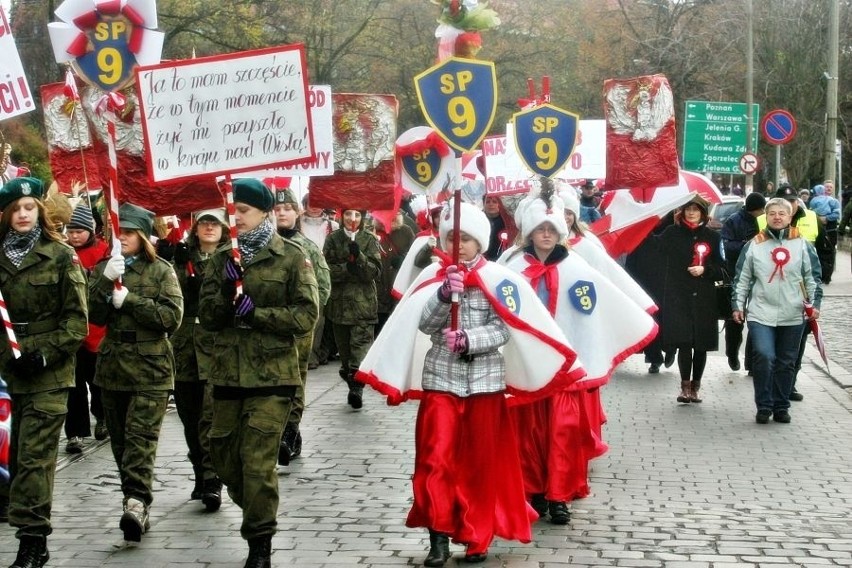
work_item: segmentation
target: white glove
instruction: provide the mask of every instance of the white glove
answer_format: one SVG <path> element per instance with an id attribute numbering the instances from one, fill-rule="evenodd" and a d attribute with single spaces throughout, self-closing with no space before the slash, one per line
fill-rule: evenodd
<path id="1" fill-rule="evenodd" d="M 126 268 L 124 258 L 123 256 L 112 256 L 107 262 L 103 273 L 104 277 L 112 281 L 116 280 L 124 274 Z"/>
<path id="2" fill-rule="evenodd" d="M 112 296 L 112 302 L 113 306 L 117 309 L 121 309 L 122 306 L 129 292 L 128 288 L 126 286 L 122 286 L 122 287 L 113 291 Z"/>

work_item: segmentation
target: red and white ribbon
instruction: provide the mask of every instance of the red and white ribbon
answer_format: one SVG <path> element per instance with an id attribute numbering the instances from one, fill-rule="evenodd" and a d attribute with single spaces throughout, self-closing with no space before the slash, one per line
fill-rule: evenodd
<path id="1" fill-rule="evenodd" d="M 692 266 L 704 266 L 704 262 L 710 251 L 710 247 L 708 243 L 704 242 L 697 242 L 694 246 L 694 254 L 692 262 Z"/>
<path id="2" fill-rule="evenodd" d="M 770 284 L 777 273 L 782 281 L 784 278 L 783 267 L 788 263 L 791 257 L 790 251 L 784 247 L 777 247 L 771 251 L 771 258 L 775 264 L 775 268 L 772 273 L 768 281 Z"/>
<path id="3" fill-rule="evenodd" d="M 14 358 L 17 359 L 21 357 L 21 353 L 20 346 L 17 340 L 10 317 L 7 310 L 6 304 L 1 292 L 0 293 L 0 315 L 2 317 L 7 336 Z"/>
<path id="4" fill-rule="evenodd" d="M 116 112 L 124 109 L 126 102 L 125 97 L 118 93 L 108 92 L 98 100 L 95 106 L 96 112 L 104 117 L 107 123 L 108 138 L 109 174 L 109 188 L 106 196 L 109 214 L 110 228 L 112 235 L 111 256 L 121 256 L 121 244 L 118 237 L 120 233 L 119 222 L 119 207 L 117 197 L 118 179 L 116 145 Z M 120 279 L 116 279 L 116 290 L 121 288 Z"/>
<path id="5" fill-rule="evenodd" d="M 230 175 L 226 175 L 225 184 L 226 200 L 226 204 L 232 248 L 232 257 L 235 263 L 241 266 L 241 256 L 238 243 L 238 234 L 235 217 L 235 207 L 232 183 Z M 242 280 L 236 281 L 236 295 L 238 296 L 243 293 Z"/>

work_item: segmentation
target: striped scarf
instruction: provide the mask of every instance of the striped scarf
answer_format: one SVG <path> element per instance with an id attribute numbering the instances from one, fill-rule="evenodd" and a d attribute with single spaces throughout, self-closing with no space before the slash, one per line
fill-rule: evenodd
<path id="1" fill-rule="evenodd" d="M 22 233 L 10 229 L 4 238 L 2 246 L 5 254 L 15 267 L 19 267 L 26 256 L 34 247 L 39 239 L 42 233 L 40 225 L 36 225 L 30 232 Z"/>
<path id="2" fill-rule="evenodd" d="M 267 216 L 262 223 L 257 227 L 238 236 L 238 245 L 242 260 L 245 263 L 250 262 L 257 252 L 269 243 L 274 233 L 274 228 L 270 220 Z"/>

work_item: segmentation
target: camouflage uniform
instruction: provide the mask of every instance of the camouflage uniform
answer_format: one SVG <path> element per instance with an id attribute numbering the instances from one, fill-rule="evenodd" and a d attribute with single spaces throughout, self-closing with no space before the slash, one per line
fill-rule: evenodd
<path id="1" fill-rule="evenodd" d="M 159 258 L 152 263 L 142 253 L 127 266 L 121 282 L 129 292 L 120 310 L 114 308 L 111 299 L 115 283 L 104 276 L 105 261 L 98 264 L 92 273 L 89 284 L 90 319 L 97 324 L 107 325 L 107 333 L 100 347 L 94 384 L 102 388 L 102 400 L 114 458 L 118 467 L 125 504 L 130 497 L 143 502 L 147 508 L 151 503 L 155 459 L 160 431 L 174 377 L 174 356 L 167 336 L 179 328 L 183 312 L 183 298 L 175 273 L 169 263 Z"/>
<path id="2" fill-rule="evenodd" d="M 312 330 L 317 318 L 318 302 L 316 278 L 302 248 L 273 234 L 269 243 L 244 264 L 243 292 L 253 300 L 255 308 L 251 319 L 235 318 L 233 300 L 234 286 L 224 278 L 224 267 L 231 254 L 229 245 L 222 246 L 207 263 L 199 300 L 199 320 L 204 328 L 215 333 L 209 379 L 213 386 L 213 420 L 210 443 L 213 462 L 233 501 L 243 509 L 242 537 L 250 541 L 270 537 L 276 532 L 279 497 L 276 466 L 279 444 L 286 420 L 301 379 L 295 341 Z"/>
<path id="3" fill-rule="evenodd" d="M 17 536 L 46 536 L 52 532 L 50 518 L 54 478 L 60 434 L 67 410 L 68 391 L 74 384 L 75 355 L 87 333 L 87 302 L 85 277 L 72 247 L 42 237 L 17 268 L 8 259 L 5 254 L 0 253 L 0 288 L 23 353 L 41 352 L 48 367 L 37 374 L 18 375 L 9 365 L 13 357 L 8 341 L 0 341 L 0 362 L 12 401 L 12 435 L 9 460 L 11 472 L 9 519 L 11 525 L 18 528 Z"/>
<path id="4" fill-rule="evenodd" d="M 208 383 L 214 341 L 213 334 L 202 327 L 198 322 L 198 300 L 204 269 L 208 258 L 193 246 L 189 251 L 189 262 L 175 262 L 175 271 L 184 297 L 184 311 L 182 325 L 170 338 L 175 358 L 175 402 L 177 411 L 184 428 L 184 435 L 189 451 L 189 458 L 193 466 L 196 488 L 193 492 L 193 498 L 201 498 L 202 484 L 218 480 L 210 457 L 209 434 L 212 417 L 212 389 Z"/>
<path id="5" fill-rule="evenodd" d="M 297 230 L 289 239 L 298 244 L 303 248 L 312 264 L 318 287 L 319 307 L 325 306 L 330 294 L 331 285 L 329 268 L 321 251 L 318 246 Z M 303 414 L 305 402 L 305 389 L 308 367 L 308 363 L 312 350 L 314 336 L 313 332 L 296 338 L 296 342 L 299 356 L 299 363 L 301 379 L 301 385 L 297 387 L 296 394 L 287 424 L 287 428 L 292 428 L 297 431 Z"/>
<path id="6" fill-rule="evenodd" d="M 378 241 L 374 234 L 361 229 L 354 236 L 360 252 L 356 258 L 350 258 L 350 238 L 342 227 L 330 234 L 325 243 L 323 252 L 330 271 L 332 287 L 327 309 L 328 318 L 332 321 L 341 362 L 340 374 L 350 387 L 350 391 L 356 390 L 360 399 L 361 384 L 355 382 L 354 375 L 373 341 L 373 327 L 377 320 L 377 294 L 375 282 L 381 271 L 381 259 Z"/>

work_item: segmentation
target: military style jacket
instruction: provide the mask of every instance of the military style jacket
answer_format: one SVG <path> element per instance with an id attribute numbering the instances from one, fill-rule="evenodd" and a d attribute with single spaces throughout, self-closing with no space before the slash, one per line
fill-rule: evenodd
<path id="1" fill-rule="evenodd" d="M 175 359 L 175 381 L 184 382 L 206 381 L 210 375 L 211 356 L 213 352 L 214 334 L 204 329 L 198 322 L 198 299 L 206 265 L 210 257 L 196 248 L 191 248 L 189 263 L 175 263 L 174 267 L 184 299 L 184 312 L 181 327 L 170 337 Z"/>
<path id="2" fill-rule="evenodd" d="M 90 277 L 89 286 L 90 319 L 95 323 L 107 326 L 107 333 L 100 347 L 94 384 L 103 388 L 119 391 L 139 391 L 172 390 L 174 380 L 174 355 L 167 335 L 174 333 L 180 326 L 184 308 L 182 293 L 175 273 L 168 261 L 158 258 L 151 263 L 141 254 L 127 267 L 122 279 L 122 285 L 127 287 L 129 292 L 120 310 L 113 307 L 111 300 L 114 283 L 102 275 L 107 261 L 99 263 Z"/>
<path id="3" fill-rule="evenodd" d="M 373 234 L 361 229 L 354 238 L 360 249 L 357 257 L 350 263 L 350 238 L 342 228 L 331 233 L 326 240 L 323 252 L 330 271 L 332 287 L 326 313 L 333 323 L 344 325 L 369 324 L 377 322 L 377 293 L 375 281 L 381 272 L 381 257 L 377 238 Z"/>
<path id="4" fill-rule="evenodd" d="M 305 251 L 313 266 L 314 273 L 317 279 L 319 303 L 320 306 L 325 306 L 328 300 L 331 289 L 330 271 L 327 263 L 320 248 L 310 239 L 303 234 L 297 231 L 290 239 L 301 246 Z"/>
<path id="5" fill-rule="evenodd" d="M 221 246 L 207 264 L 199 298 L 199 319 L 202 326 L 215 335 L 209 380 L 213 385 L 223 387 L 251 388 L 295 386 L 301 383 L 295 338 L 311 332 L 318 317 L 318 303 L 317 282 L 310 262 L 300 246 L 274 233 L 269 244 L 244 265 L 243 292 L 251 298 L 256 306 L 253 315 L 249 320 L 235 317 L 234 301 L 234 287 L 224 279 L 224 266 L 231 255 L 230 244 Z"/>
<path id="6" fill-rule="evenodd" d="M 29 394 L 74 386 L 75 355 L 87 333 L 87 307 L 86 280 L 75 252 L 69 245 L 41 238 L 17 268 L 0 251 L 0 288 L 22 352 L 40 351 L 46 360 L 47 368 L 35 376 L 18 376 L 7 368 L 13 356 L 9 342 L 4 337 L 0 342 L 0 363 L 10 394 Z"/>

